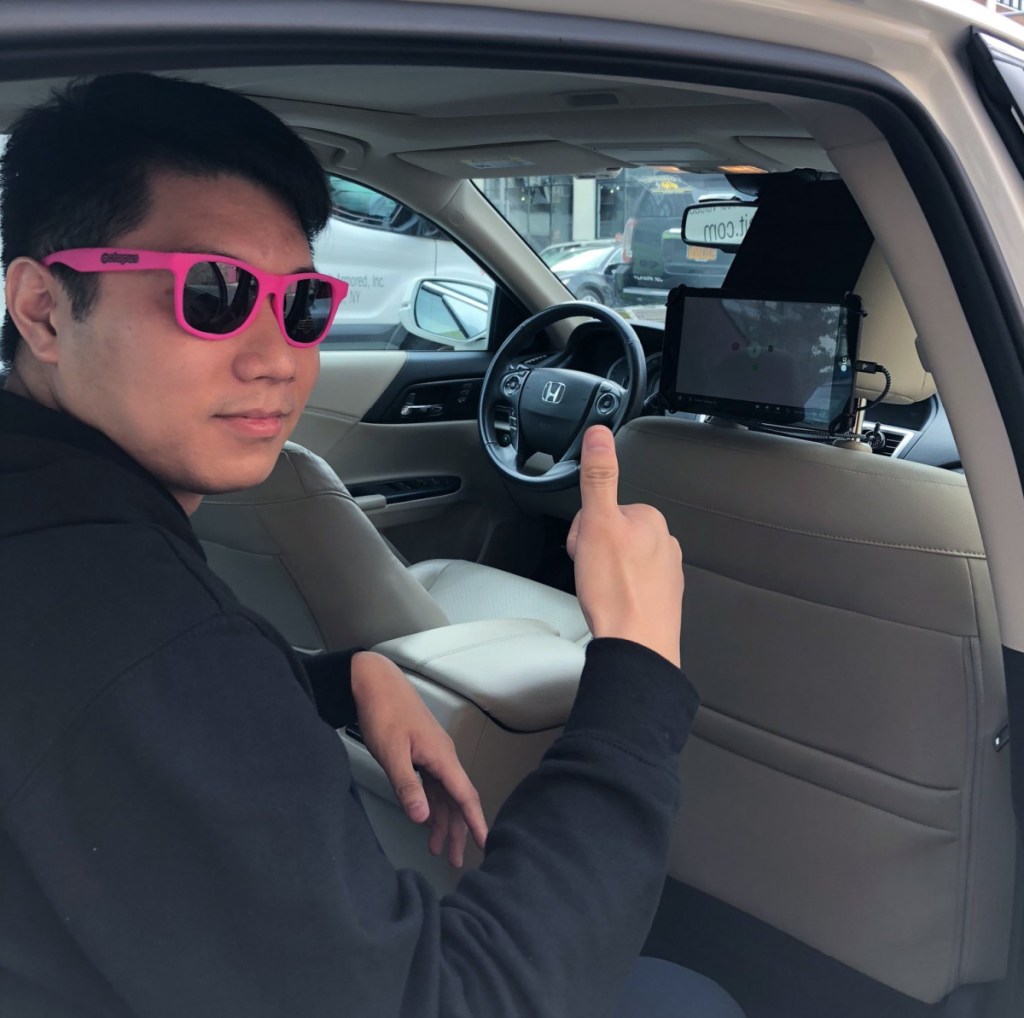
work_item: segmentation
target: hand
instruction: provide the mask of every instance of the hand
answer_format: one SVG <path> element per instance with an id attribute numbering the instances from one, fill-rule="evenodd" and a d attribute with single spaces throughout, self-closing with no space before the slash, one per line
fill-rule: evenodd
<path id="1" fill-rule="evenodd" d="M 462 867 L 468 831 L 472 833 L 474 841 L 482 851 L 488 834 L 478 794 L 458 760 L 452 740 L 427 708 L 411 684 L 392 661 L 374 652 L 360 652 L 352 658 L 352 689 L 365 745 L 385 771 L 406 814 L 416 823 L 428 823 L 431 831 L 428 846 L 433 855 L 440 855 L 447 839 L 449 862 L 456 867 Z"/>
<path id="2" fill-rule="evenodd" d="M 594 637 L 619 637 L 645 645 L 679 666 L 680 658 L 681 609 L 683 592 L 682 555 L 678 542 L 670 534 L 661 512 L 646 504 L 617 505 L 618 467 L 613 436 L 605 426 L 592 426 L 585 435 L 581 460 L 581 488 L 582 506 L 569 531 L 566 548 L 575 565 L 576 587 L 581 607 Z"/>

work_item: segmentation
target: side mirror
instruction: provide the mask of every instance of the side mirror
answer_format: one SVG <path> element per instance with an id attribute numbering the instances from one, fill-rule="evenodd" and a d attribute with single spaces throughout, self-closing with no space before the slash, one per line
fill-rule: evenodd
<path id="1" fill-rule="evenodd" d="M 734 201 L 708 201 L 689 206 L 684 210 L 681 231 L 684 242 L 689 245 L 714 248 L 733 253 L 737 251 L 752 222 L 757 210 L 757 203 Z"/>
<path id="2" fill-rule="evenodd" d="M 401 323 L 407 332 L 430 341 L 463 349 L 486 347 L 493 296 L 493 284 L 444 278 L 424 278 L 415 283 L 411 299 L 401 310 Z"/>

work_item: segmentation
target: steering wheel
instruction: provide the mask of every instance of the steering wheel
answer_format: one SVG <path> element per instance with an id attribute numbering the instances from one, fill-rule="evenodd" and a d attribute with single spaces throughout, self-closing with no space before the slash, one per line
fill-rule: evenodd
<path id="1" fill-rule="evenodd" d="M 583 433 L 591 424 L 604 424 L 614 432 L 641 410 L 646 390 L 646 368 L 644 351 L 634 330 L 622 317 L 604 305 L 575 301 L 555 305 L 526 320 L 510 334 L 491 362 L 483 382 L 478 418 L 479 433 L 486 453 L 499 471 L 514 482 L 539 490 L 561 490 L 577 484 Z M 522 362 L 522 355 L 533 346 L 539 333 L 555 322 L 575 317 L 596 319 L 610 326 L 623 349 L 628 372 L 626 385 L 571 367 L 532 366 Z M 526 461 L 537 452 L 549 454 L 555 462 L 544 474 L 536 475 L 523 472 Z M 507 428 L 496 426 L 500 407 L 507 408 Z"/>

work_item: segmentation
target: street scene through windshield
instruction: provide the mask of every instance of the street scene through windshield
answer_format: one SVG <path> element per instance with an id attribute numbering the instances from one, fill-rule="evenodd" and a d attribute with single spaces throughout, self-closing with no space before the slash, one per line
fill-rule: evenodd
<path id="1" fill-rule="evenodd" d="M 633 167 L 594 177 L 563 176 L 495 177 L 475 181 L 477 187 L 558 276 L 575 298 L 603 303 L 631 316 L 661 319 L 668 290 L 680 284 L 705 287 L 720 286 L 734 254 L 717 248 L 685 242 L 681 235 L 682 216 L 688 206 L 715 201 L 746 201 L 752 196 L 737 190 L 723 172 L 693 173 L 670 166 Z"/>

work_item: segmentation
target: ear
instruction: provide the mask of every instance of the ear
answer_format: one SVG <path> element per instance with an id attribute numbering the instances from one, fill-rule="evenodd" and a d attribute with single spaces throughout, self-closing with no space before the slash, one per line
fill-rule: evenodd
<path id="1" fill-rule="evenodd" d="M 7 269 L 5 286 L 7 308 L 18 331 L 36 359 L 45 363 L 56 363 L 58 359 L 58 335 L 56 327 L 56 312 L 58 303 L 67 299 L 54 275 L 39 262 L 26 256 L 15 258 Z"/>

